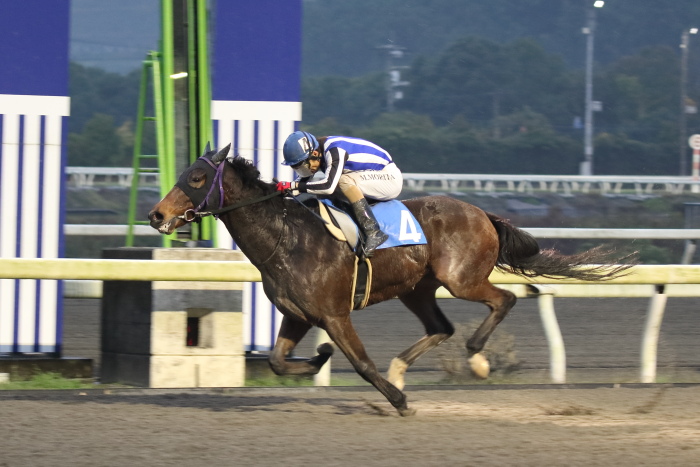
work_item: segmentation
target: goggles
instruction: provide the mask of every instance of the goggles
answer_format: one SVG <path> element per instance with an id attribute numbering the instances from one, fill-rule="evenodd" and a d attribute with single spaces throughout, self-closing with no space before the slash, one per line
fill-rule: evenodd
<path id="1" fill-rule="evenodd" d="M 312 156 L 310 155 L 304 160 L 296 164 L 292 165 L 292 169 L 298 169 L 302 167 L 310 168 L 310 161 L 319 161 L 321 160 L 321 156 Z"/>

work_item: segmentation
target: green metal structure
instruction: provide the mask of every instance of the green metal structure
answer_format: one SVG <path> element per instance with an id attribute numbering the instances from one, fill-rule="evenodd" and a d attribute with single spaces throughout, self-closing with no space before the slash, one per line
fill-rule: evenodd
<path id="1" fill-rule="evenodd" d="M 126 246 L 134 246 L 134 226 L 148 223 L 137 219 L 138 198 L 140 174 L 159 172 L 161 197 L 165 196 L 176 182 L 176 176 L 193 162 L 213 136 L 210 114 L 211 92 L 208 53 L 208 16 L 206 0 L 161 0 L 161 40 L 159 52 L 149 52 L 143 63 L 135 136 L 133 159 L 133 176 L 131 186 Z M 209 244 L 215 240 L 214 218 L 206 218 L 199 224 L 190 224 L 191 229 L 184 238 L 174 235 L 163 237 L 163 247 L 170 247 L 174 241 L 193 241 L 200 245 Z M 153 122 L 157 155 L 143 154 L 145 126 L 148 122 Z M 147 117 L 146 112 L 149 102 L 149 88 L 152 99 L 153 115 Z"/>

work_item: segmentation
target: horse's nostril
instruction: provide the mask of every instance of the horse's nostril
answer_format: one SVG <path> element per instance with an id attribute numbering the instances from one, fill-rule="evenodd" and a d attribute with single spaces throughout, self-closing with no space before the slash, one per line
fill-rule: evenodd
<path id="1" fill-rule="evenodd" d="M 164 219 L 163 215 L 160 212 L 156 211 L 151 211 L 148 216 L 149 220 L 153 223 L 162 223 Z"/>

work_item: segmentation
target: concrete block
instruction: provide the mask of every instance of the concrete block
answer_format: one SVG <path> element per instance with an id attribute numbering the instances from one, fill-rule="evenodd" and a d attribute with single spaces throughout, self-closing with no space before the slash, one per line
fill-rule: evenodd
<path id="1" fill-rule="evenodd" d="M 222 312 L 203 312 L 199 318 L 197 313 L 189 310 L 178 312 L 154 312 L 152 321 L 151 350 L 151 355 L 231 355 L 236 356 L 244 354 L 242 343 L 242 313 Z M 187 346 L 187 319 L 194 317 L 199 320 L 199 333 L 198 346 Z"/>
<path id="2" fill-rule="evenodd" d="M 242 283 L 161 281 L 154 282 L 124 281 L 105 281 L 102 314 L 102 381 L 107 382 L 120 382 L 142 386 L 158 387 L 243 386 L 245 377 L 245 365 L 243 341 Z M 194 248 L 174 248 L 164 249 L 142 248 L 120 248 L 103 252 L 103 257 L 115 259 L 192 260 L 242 261 L 246 259 L 240 251 Z"/>
<path id="3" fill-rule="evenodd" d="M 239 387 L 244 386 L 245 378 L 245 356 L 172 356 L 152 356 L 150 363 L 150 381 L 149 387 L 156 388 L 205 387 Z"/>
<path id="4" fill-rule="evenodd" d="M 101 364 L 100 381 L 105 384 L 112 383 L 119 383 L 142 387 L 149 387 L 150 359 L 150 354 L 144 354 L 138 355 L 125 353 L 105 352 L 103 351 L 101 355 Z"/>

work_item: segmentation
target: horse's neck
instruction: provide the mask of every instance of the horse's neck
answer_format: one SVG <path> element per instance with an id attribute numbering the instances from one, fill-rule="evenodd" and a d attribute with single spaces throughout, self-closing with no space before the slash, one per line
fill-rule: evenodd
<path id="1" fill-rule="evenodd" d="M 274 209 L 275 202 L 263 201 L 231 211 L 221 216 L 222 221 L 238 246 L 252 263 L 258 265 L 266 261 L 272 254 L 280 242 L 284 227 L 284 212 Z M 258 197 L 262 194 L 249 194 L 240 199 L 244 199 Z M 232 204 L 236 201 L 227 201 L 226 204 Z"/>

